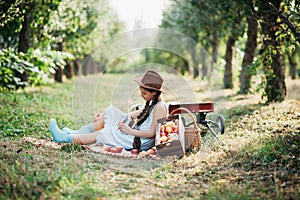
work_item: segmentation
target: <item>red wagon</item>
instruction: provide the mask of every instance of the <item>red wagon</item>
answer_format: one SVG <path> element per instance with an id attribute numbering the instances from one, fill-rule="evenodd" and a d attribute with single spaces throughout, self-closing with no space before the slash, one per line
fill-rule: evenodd
<path id="1" fill-rule="evenodd" d="M 201 136 L 204 137 L 209 137 L 208 132 L 212 134 L 210 135 L 212 136 L 220 141 L 224 144 L 226 143 L 219 137 L 219 136 L 225 132 L 225 121 L 224 117 L 220 114 L 218 114 L 216 118 L 214 120 L 208 119 L 207 118 L 207 114 L 213 112 L 214 112 L 214 105 L 212 102 L 190 103 L 181 103 L 173 102 L 171 103 L 167 103 L 168 111 L 168 113 L 177 114 L 181 114 L 181 116 L 184 126 L 188 127 L 194 124 L 193 120 L 189 121 L 188 116 L 183 115 L 188 112 L 184 111 L 184 109 L 177 109 L 180 108 L 184 108 L 191 112 L 195 117 L 198 127 L 204 126 L 208 131 L 205 131 L 201 132 Z M 140 104 L 136 104 L 131 107 L 131 110 L 136 110 L 143 106 Z M 206 141 L 205 139 L 204 142 Z"/>
<path id="2" fill-rule="evenodd" d="M 195 118 L 198 125 L 203 126 L 208 129 L 208 130 L 212 135 L 212 136 L 216 138 L 224 144 L 226 143 L 222 140 L 221 140 L 219 136 L 220 134 L 224 134 L 225 130 L 225 122 L 224 117 L 220 114 L 218 114 L 215 120 L 210 120 L 206 117 L 208 113 L 214 112 L 214 104 L 210 102 L 206 103 L 169 103 L 168 107 L 169 111 L 169 113 L 176 114 L 183 114 L 187 112 L 182 109 L 177 109 L 179 108 L 183 108 L 187 109 L 196 116 L 195 117 Z M 182 119 L 185 127 L 187 127 L 193 124 L 193 122 L 188 123 L 183 115 Z M 205 137 L 206 132 L 203 132 L 201 137 Z"/>

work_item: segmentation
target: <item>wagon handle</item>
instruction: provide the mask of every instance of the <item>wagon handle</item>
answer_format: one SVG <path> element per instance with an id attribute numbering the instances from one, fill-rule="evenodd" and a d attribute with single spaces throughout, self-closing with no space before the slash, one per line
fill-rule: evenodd
<path id="1" fill-rule="evenodd" d="M 194 116 L 193 115 L 188 109 L 183 107 L 180 107 L 175 109 L 168 115 L 171 115 L 176 112 L 180 110 L 182 110 L 186 112 L 190 115 L 192 119 L 194 124 L 194 128 L 197 129 L 198 129 L 197 123 Z"/>

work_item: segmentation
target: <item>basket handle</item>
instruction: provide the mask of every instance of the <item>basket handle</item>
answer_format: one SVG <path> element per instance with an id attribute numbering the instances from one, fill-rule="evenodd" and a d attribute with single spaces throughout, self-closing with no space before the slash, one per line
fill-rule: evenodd
<path id="1" fill-rule="evenodd" d="M 194 116 L 193 115 L 188 109 L 183 107 L 180 107 L 175 109 L 168 115 L 171 115 L 180 110 L 182 110 L 186 112 L 190 115 L 192 119 L 194 124 L 194 128 L 197 129 L 198 129 L 197 123 Z"/>

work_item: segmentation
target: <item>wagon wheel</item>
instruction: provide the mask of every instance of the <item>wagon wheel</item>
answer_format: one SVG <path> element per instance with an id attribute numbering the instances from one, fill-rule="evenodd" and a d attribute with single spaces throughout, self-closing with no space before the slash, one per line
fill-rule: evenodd
<path id="1" fill-rule="evenodd" d="M 215 121 L 216 122 L 211 122 L 215 124 L 216 133 L 219 134 L 224 134 L 225 130 L 225 121 L 224 117 L 220 114 L 219 114 Z"/>
<path id="2" fill-rule="evenodd" d="M 215 119 L 216 120 L 205 120 L 205 126 L 207 129 L 204 136 L 203 137 L 203 143 L 212 148 L 216 143 L 216 141 L 219 141 L 223 143 L 223 144 L 227 144 L 221 139 L 219 138 L 220 134 L 224 134 L 225 130 L 225 121 L 223 116 L 219 114 Z"/>

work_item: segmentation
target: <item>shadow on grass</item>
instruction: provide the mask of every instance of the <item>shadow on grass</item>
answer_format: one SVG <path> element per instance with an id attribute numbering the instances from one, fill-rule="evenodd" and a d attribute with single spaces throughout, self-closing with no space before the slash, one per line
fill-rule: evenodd
<path id="1" fill-rule="evenodd" d="M 232 108 L 226 111 L 226 115 L 230 122 L 233 123 L 237 122 L 239 119 L 246 115 L 252 115 L 252 114 L 260 109 L 265 106 L 268 106 L 268 104 L 264 103 L 257 103 L 259 104 L 255 104 L 239 105 L 235 106 Z"/>

